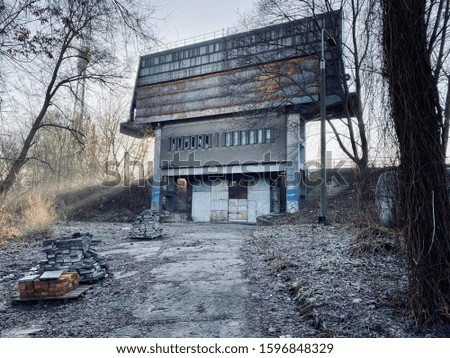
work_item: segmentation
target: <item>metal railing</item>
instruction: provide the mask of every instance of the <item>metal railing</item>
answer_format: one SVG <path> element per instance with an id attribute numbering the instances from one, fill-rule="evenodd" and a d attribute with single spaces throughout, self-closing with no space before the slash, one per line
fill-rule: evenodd
<path id="1" fill-rule="evenodd" d="M 227 27 L 226 29 L 224 28 L 221 30 L 191 37 L 167 43 L 163 43 L 151 49 L 149 53 L 150 54 L 172 49 L 185 46 L 207 41 L 221 38 L 238 33 L 239 33 L 241 29 L 237 27 Z"/>

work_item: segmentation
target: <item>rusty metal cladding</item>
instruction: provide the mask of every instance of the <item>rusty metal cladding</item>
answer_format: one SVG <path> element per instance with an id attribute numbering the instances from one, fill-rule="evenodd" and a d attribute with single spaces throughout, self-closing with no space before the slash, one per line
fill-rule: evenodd
<path id="1" fill-rule="evenodd" d="M 307 18 L 271 26 L 256 30 L 151 54 L 141 57 L 136 84 L 133 106 L 136 123 L 149 124 L 174 120 L 226 114 L 277 106 L 283 103 L 298 104 L 311 103 L 318 100 L 318 60 L 317 55 L 320 44 L 320 30 L 323 26 L 340 41 L 340 17 L 336 11 L 326 15 L 322 15 L 315 19 Z M 328 89 L 336 88 L 337 78 L 328 78 Z M 327 61 L 334 63 L 332 57 L 328 53 Z"/>
<path id="2" fill-rule="evenodd" d="M 288 97 L 292 103 L 301 103 L 312 102 L 318 93 L 317 79 L 318 63 L 316 57 L 303 57 L 264 66 L 264 69 L 253 67 L 207 75 L 171 82 L 166 82 L 136 88 L 136 121 L 141 121 L 149 123 L 175 119 L 190 118 L 230 113 L 245 109 L 248 110 L 277 105 Z M 302 82 L 302 87 L 298 86 L 296 82 Z"/>

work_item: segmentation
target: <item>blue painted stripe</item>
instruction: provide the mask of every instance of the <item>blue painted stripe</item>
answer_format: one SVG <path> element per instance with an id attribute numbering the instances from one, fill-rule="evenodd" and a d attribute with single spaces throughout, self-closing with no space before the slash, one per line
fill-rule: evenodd
<path id="1" fill-rule="evenodd" d="M 299 189 L 296 187 L 286 188 L 286 197 L 287 201 L 299 201 Z"/>
<path id="2" fill-rule="evenodd" d="M 154 187 L 156 186 L 152 187 L 152 195 L 151 202 L 157 204 L 159 203 L 160 199 L 160 194 L 161 190 L 160 187 Z"/>

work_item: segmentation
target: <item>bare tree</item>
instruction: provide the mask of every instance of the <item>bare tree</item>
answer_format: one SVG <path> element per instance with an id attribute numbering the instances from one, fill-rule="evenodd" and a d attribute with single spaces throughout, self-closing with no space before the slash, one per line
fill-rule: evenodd
<path id="1" fill-rule="evenodd" d="M 441 140 L 444 156 L 448 148 L 448 144 L 450 120 L 450 70 L 449 61 L 450 50 L 448 42 L 450 27 L 450 1 L 427 1 L 425 7 L 425 24 L 428 36 L 427 53 L 430 59 L 432 70 L 434 85 L 440 90 L 435 93 L 437 97 L 436 102 L 440 104 L 436 108 L 439 118 L 439 124 L 441 128 Z"/>
<path id="2" fill-rule="evenodd" d="M 377 15 L 376 11 L 377 2 L 373 0 L 344 0 L 336 1 L 328 0 L 324 1 L 306 0 L 259 0 L 259 12 L 272 21 L 292 21 L 296 18 L 310 16 L 316 19 L 319 14 L 330 13 L 334 10 L 339 10 L 343 13 L 342 38 L 343 53 L 332 52 L 335 56 L 344 58 L 343 65 L 330 69 L 335 71 L 342 84 L 340 95 L 344 103 L 351 98 L 353 106 L 344 106 L 343 117 L 337 121 L 342 125 L 337 125 L 333 119 L 328 121 L 342 150 L 355 164 L 362 172 L 367 168 L 369 161 L 369 146 L 368 133 L 372 121 L 370 117 L 373 112 L 374 84 L 378 79 L 379 74 L 377 70 L 381 65 L 376 62 L 379 58 L 376 37 Z M 311 38 L 319 42 L 321 26 L 318 21 L 316 33 L 311 34 Z M 320 44 L 314 48 L 316 56 L 320 55 Z M 331 34 L 339 35 L 340 29 L 332 29 Z"/>
<path id="3" fill-rule="evenodd" d="M 36 142 L 38 132 L 45 128 L 64 129 L 79 137 L 79 130 L 70 126 L 70 123 L 62 124 L 46 121 L 46 115 L 50 107 L 62 108 L 61 104 L 76 93 L 75 85 L 80 80 L 107 85 L 115 83 L 122 75 L 118 61 L 115 57 L 120 38 L 129 41 L 131 36 L 148 41 L 153 41 L 150 24 L 151 18 L 144 3 L 132 0 L 84 0 L 78 1 L 60 0 L 21 1 L 2 1 L 0 24 L 0 54 L 3 60 L 20 73 L 26 75 L 35 86 L 41 88 L 39 109 L 33 117 L 31 126 L 23 141 L 20 152 L 10 165 L 6 174 L 0 184 L 0 196 L 5 195 L 12 187 L 20 171 L 30 159 L 29 152 Z M 83 72 L 78 68 L 81 60 L 84 64 Z M 20 108 L 19 103 L 14 104 Z"/>
<path id="4" fill-rule="evenodd" d="M 150 150 L 151 146 L 148 145 L 148 141 L 121 134 L 119 131 L 120 125 L 129 109 L 129 105 L 128 101 L 117 101 L 116 99 L 115 103 L 110 103 L 102 106 L 103 110 L 94 119 L 97 131 L 97 155 L 98 165 L 103 169 L 110 164 L 115 168 L 107 168 L 113 170 L 122 170 L 124 174 L 123 181 L 124 185 L 129 185 L 135 171 L 139 171 L 138 178 L 141 182 L 144 178 L 143 176 L 147 175 L 145 166 L 151 155 Z"/>
<path id="5" fill-rule="evenodd" d="M 441 38 L 440 49 L 446 35 L 439 29 L 447 30 L 449 2 L 444 0 L 440 2 L 421 0 L 382 0 L 384 61 L 386 76 L 388 80 L 392 119 L 398 139 L 400 156 L 399 180 L 399 194 L 400 218 L 406 242 L 408 254 L 410 288 L 409 307 L 417 323 L 422 324 L 450 320 L 450 208 L 445 161 L 443 130 L 438 78 L 446 56 L 442 50 L 435 52 L 437 37 Z"/>

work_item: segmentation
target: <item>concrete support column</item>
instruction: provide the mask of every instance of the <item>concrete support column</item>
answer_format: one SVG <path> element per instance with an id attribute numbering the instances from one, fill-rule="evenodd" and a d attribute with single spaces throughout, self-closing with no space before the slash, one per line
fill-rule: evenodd
<path id="1" fill-rule="evenodd" d="M 307 197 L 306 173 L 305 169 L 306 157 L 306 125 L 305 121 L 300 119 L 299 128 L 299 148 L 298 165 L 300 178 L 299 187 L 299 203 L 301 208 L 306 205 Z"/>
<path id="2" fill-rule="evenodd" d="M 151 197 L 151 210 L 158 212 L 160 212 L 162 203 L 161 200 L 162 177 L 161 166 L 161 128 L 158 127 L 155 131 L 154 144 L 153 176 Z"/>
<path id="3" fill-rule="evenodd" d="M 303 170 L 305 161 L 305 148 L 304 144 L 305 138 L 305 123 L 300 118 L 300 114 L 287 114 L 287 156 L 288 164 L 286 168 L 286 212 L 291 213 L 297 213 L 306 200 L 306 189 Z"/>
<path id="4" fill-rule="evenodd" d="M 177 191 L 178 193 L 176 179 L 174 176 L 169 176 L 167 179 L 167 187 L 165 195 L 166 196 L 165 201 L 165 206 L 167 211 L 171 212 L 175 212 L 177 209 Z"/>

